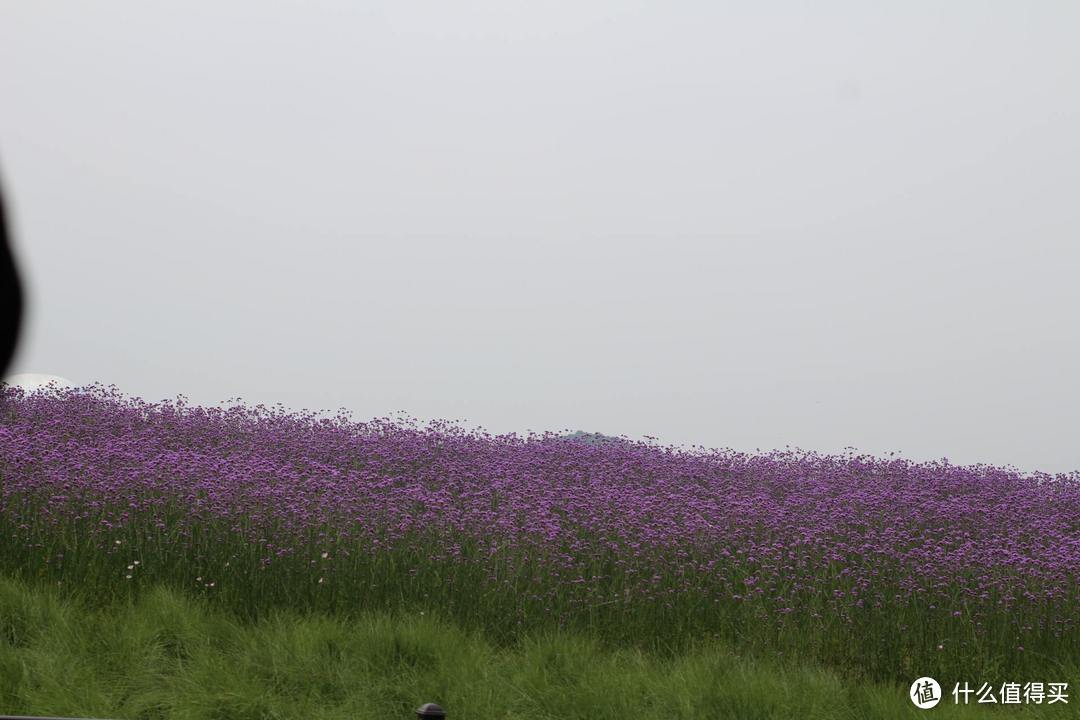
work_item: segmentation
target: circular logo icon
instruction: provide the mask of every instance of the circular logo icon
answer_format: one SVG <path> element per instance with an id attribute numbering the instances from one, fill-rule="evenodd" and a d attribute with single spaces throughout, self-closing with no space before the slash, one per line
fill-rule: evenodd
<path id="1" fill-rule="evenodd" d="M 909 697 L 916 706 L 921 709 L 929 709 L 934 707 L 941 701 L 941 689 L 937 681 L 930 677 L 921 677 L 912 684 L 909 693 Z"/>

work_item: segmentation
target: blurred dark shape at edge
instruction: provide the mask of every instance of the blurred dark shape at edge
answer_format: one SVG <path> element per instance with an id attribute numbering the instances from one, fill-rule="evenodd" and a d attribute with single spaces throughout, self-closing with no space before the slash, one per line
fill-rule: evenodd
<path id="1" fill-rule="evenodd" d="M 2 187 L 0 187 L 0 316 L 0 378 L 4 377 L 14 354 L 18 340 L 23 312 L 23 292 L 10 244 L 9 229 L 4 210 Z"/>

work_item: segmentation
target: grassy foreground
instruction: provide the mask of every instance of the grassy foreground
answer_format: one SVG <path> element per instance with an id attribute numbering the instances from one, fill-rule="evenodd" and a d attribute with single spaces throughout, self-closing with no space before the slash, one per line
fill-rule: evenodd
<path id="1" fill-rule="evenodd" d="M 500 649 L 446 621 L 429 615 L 370 613 L 350 620 L 312 613 L 278 612 L 258 622 L 247 622 L 200 599 L 158 586 L 133 602 L 103 605 L 45 587 L 0 577 L 0 713 L 131 719 L 179 718 L 226 720 L 277 718 L 406 719 L 421 702 L 437 701 L 447 709 L 450 720 L 530 718 L 740 718 L 907 718 L 911 717 L 966 718 L 1005 717 L 1074 718 L 1076 704 L 1020 707 L 955 706 L 949 697 L 931 711 L 919 711 L 906 698 L 906 686 L 848 681 L 828 669 L 747 660 L 713 643 L 666 659 L 631 649 L 605 650 L 578 634 L 532 634 L 513 647 Z"/>

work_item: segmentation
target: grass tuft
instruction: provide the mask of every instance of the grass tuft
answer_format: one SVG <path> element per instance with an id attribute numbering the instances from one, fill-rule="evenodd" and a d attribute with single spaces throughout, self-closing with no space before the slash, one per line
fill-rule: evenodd
<path id="1" fill-rule="evenodd" d="M 194 600 L 166 587 L 154 588 L 137 603 L 97 608 L 59 599 L 53 590 L 0 577 L 0 593 L 6 608 L 19 607 L 23 631 L 21 643 L 0 642 L 0 713 L 92 717 L 126 720 L 291 720 L 302 716 L 327 720 L 407 720 L 420 703 L 434 700 L 447 708 L 451 720 L 624 719 L 780 720 L 797 717 L 818 720 L 925 717 L 906 700 L 907 686 L 850 680 L 827 668 L 747 658 L 718 643 L 707 643 L 676 657 L 665 657 L 634 648 L 606 649 L 593 638 L 567 631 L 546 631 L 524 636 L 515 648 L 501 648 L 443 618 L 403 613 L 364 613 L 353 619 L 281 611 L 256 622 L 244 621 L 202 599 Z M 981 718 L 1003 716 L 1002 710 L 942 704 L 932 712 L 938 718 Z M 1068 718 L 1067 705 L 1022 708 L 1027 718 Z"/>

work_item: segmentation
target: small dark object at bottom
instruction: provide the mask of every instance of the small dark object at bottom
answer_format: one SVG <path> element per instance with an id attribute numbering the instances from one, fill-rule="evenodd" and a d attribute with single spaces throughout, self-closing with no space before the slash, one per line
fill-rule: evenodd
<path id="1" fill-rule="evenodd" d="M 446 712 L 438 705 L 434 703 L 426 703 L 416 710 L 417 717 L 423 720 L 434 720 L 446 718 Z"/>

